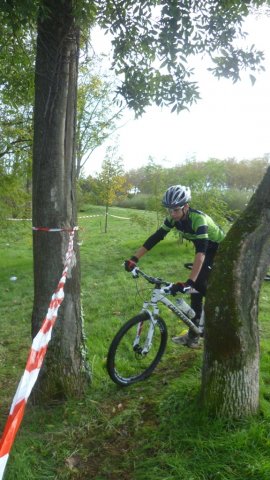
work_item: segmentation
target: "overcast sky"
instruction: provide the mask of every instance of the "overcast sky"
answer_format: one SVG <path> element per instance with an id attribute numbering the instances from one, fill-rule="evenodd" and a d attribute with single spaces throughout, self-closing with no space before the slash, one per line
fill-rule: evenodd
<path id="1" fill-rule="evenodd" d="M 197 70 L 197 77 L 202 98 L 190 108 L 189 112 L 183 111 L 179 115 L 172 113 L 167 109 L 149 108 L 145 114 L 139 119 L 134 119 L 134 114 L 130 111 L 125 118 L 126 124 L 117 131 L 117 138 L 111 138 L 102 146 L 95 151 L 85 168 L 85 174 L 94 174 L 100 170 L 107 146 L 117 142 L 119 146 L 119 154 L 123 159 L 125 170 L 142 166 L 148 162 L 149 156 L 153 156 L 157 163 L 169 167 L 182 162 L 187 158 L 194 157 L 200 161 L 206 160 L 213 157 L 223 159 L 230 157 L 234 157 L 240 160 L 258 157 L 270 152 L 270 40 L 270 18 L 266 17 L 250 18 L 246 24 L 246 29 L 249 33 L 248 44 L 254 43 L 258 49 L 264 50 L 266 71 L 258 74 L 256 83 L 252 86 L 247 73 L 241 82 L 234 84 L 229 80 L 216 80 L 207 70 L 207 64 L 199 60 Z M 99 46 L 104 44 L 100 33 L 96 31 L 96 41 Z"/>

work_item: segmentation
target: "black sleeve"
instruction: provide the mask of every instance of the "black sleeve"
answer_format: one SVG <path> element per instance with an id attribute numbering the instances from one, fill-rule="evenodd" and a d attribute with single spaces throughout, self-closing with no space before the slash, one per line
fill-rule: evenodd
<path id="1" fill-rule="evenodd" d="M 193 241 L 195 248 L 196 253 L 206 253 L 208 246 L 208 239 L 198 239 Z"/>
<path id="2" fill-rule="evenodd" d="M 154 247 L 157 243 L 164 239 L 168 232 L 163 229 L 164 228 L 159 228 L 158 230 L 147 239 L 143 245 L 143 247 L 149 250 Z"/>

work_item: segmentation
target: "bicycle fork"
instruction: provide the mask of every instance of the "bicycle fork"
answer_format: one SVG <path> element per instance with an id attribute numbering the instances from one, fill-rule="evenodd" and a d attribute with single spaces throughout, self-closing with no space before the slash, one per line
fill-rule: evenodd
<path id="1" fill-rule="evenodd" d="M 147 335 L 143 346 L 140 346 L 140 343 L 142 330 L 144 326 L 144 322 L 143 321 L 139 322 L 137 329 L 136 335 L 135 339 L 133 343 L 133 350 L 137 353 L 141 354 L 142 355 L 146 355 L 150 350 L 152 345 L 152 341 L 157 320 L 155 317 L 158 315 L 159 311 L 157 307 L 155 305 L 153 312 L 153 313 L 147 308 L 149 305 L 147 301 L 143 306 L 142 312 L 146 312 L 149 316 L 150 322 L 148 329 Z"/>
<path id="2" fill-rule="evenodd" d="M 149 316 L 150 321 L 146 338 L 143 346 L 140 345 L 141 337 L 142 330 L 144 326 L 144 322 L 142 320 L 138 325 L 135 339 L 133 343 L 133 351 L 143 356 L 147 354 L 150 350 L 152 345 L 152 341 L 157 320 L 157 316 L 159 315 L 159 309 L 157 306 L 156 302 L 152 300 L 151 302 L 144 302 L 142 312 L 146 312 Z M 163 303 L 181 319 L 192 331 L 198 335 L 201 335 L 203 331 L 204 314 L 203 312 L 200 321 L 199 326 L 196 326 L 188 316 L 179 308 L 173 303 L 166 298 L 163 297 L 159 300 Z M 151 305 L 152 311 L 149 308 Z"/>

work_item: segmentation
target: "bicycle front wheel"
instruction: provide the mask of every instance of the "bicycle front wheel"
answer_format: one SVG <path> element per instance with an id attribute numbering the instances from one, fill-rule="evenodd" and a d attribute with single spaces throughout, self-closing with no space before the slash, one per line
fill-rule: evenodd
<path id="1" fill-rule="evenodd" d="M 107 360 L 107 370 L 110 377 L 116 384 L 126 386 L 145 379 L 152 373 L 161 359 L 166 347 L 167 339 L 167 328 L 164 320 L 160 317 L 156 317 L 154 323 L 146 311 L 134 317 L 123 325 L 114 338 L 109 349 Z"/>

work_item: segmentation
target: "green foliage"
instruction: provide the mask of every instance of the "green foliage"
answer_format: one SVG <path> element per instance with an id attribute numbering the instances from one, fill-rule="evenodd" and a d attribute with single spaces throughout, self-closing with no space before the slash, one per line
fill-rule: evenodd
<path id="1" fill-rule="evenodd" d="M 25 177 L 25 184 L 31 185 L 31 173 L 32 137 L 32 107 L 19 108 L 15 107 L 10 109 L 7 105 L 2 105 L 0 108 L 0 166 L 4 174 L 17 176 L 17 175 Z"/>
<path id="2" fill-rule="evenodd" d="M 183 164 L 170 168 L 166 168 L 158 166 L 158 173 L 165 187 L 175 184 L 189 185 L 192 191 L 210 190 L 213 188 L 218 188 L 222 190 L 226 190 L 232 188 L 236 188 L 240 190 L 254 191 L 263 177 L 269 164 L 268 154 L 264 157 L 247 160 L 236 161 L 235 159 L 218 159 L 212 158 L 203 162 L 196 161 L 196 159 L 188 159 Z M 127 173 L 127 177 L 131 183 L 139 189 L 143 193 L 153 193 L 151 170 L 146 166 L 136 170 L 132 170 Z"/>
<path id="3" fill-rule="evenodd" d="M 142 167 L 137 170 L 132 170 L 127 173 L 127 177 L 130 183 L 142 193 L 136 195 L 133 200 L 133 204 L 139 204 L 142 209 L 141 199 L 143 199 L 145 204 L 145 208 L 162 212 L 161 205 L 161 201 L 163 193 L 170 185 L 181 184 L 190 186 L 192 193 L 192 198 L 191 205 L 213 216 L 218 223 L 226 225 L 226 218 L 230 217 L 233 219 L 243 210 L 251 195 L 255 190 L 263 177 L 269 164 L 269 159 L 266 155 L 265 157 L 251 160 L 243 160 L 238 162 L 234 159 L 221 160 L 217 159 L 210 159 L 205 162 L 199 162 L 194 159 L 187 160 L 184 164 L 171 168 L 163 168 L 155 165 L 152 159 L 153 165 Z M 128 201 L 125 206 L 129 206 Z"/>
<path id="4" fill-rule="evenodd" d="M 262 158 L 256 158 L 252 160 L 243 160 L 238 162 L 234 159 L 229 159 L 224 162 L 223 168 L 225 169 L 226 179 L 226 186 L 229 188 L 235 188 L 249 192 L 254 192 L 261 181 L 269 165 L 270 160 L 269 155 L 266 155 Z"/>
<path id="5" fill-rule="evenodd" d="M 34 70 L 35 48 L 35 36 L 32 23 L 37 10 L 37 2 L 7 2 L 0 8 L 0 32 L 2 43 L 0 51 L 1 87 L 0 96 L 0 170 L 9 175 L 21 175 L 23 171 L 27 182 L 31 171 L 29 167 L 32 147 L 32 116 L 34 93 Z"/>
<path id="6" fill-rule="evenodd" d="M 116 198 L 127 195 L 127 193 L 129 186 L 126 181 L 123 168 L 122 159 L 115 156 L 116 152 L 113 147 L 109 147 L 107 150 L 105 159 L 102 165 L 102 169 L 100 173 L 97 178 L 97 184 L 98 196 L 103 205 L 108 206 L 112 205 L 112 204 Z"/>
<path id="7" fill-rule="evenodd" d="M 31 217 L 31 198 L 30 193 L 28 193 L 25 187 L 24 180 L 21 176 L 17 175 L 8 175 L 0 173 L 1 184 L 0 197 L 0 221 L 5 223 L 5 222 L 8 217 L 17 218 L 27 218 Z"/>
<path id="8" fill-rule="evenodd" d="M 21 33 L 21 29 L 27 27 L 35 22 L 37 16 L 38 10 L 42 5 L 42 1 L 38 0 L 25 0 L 23 3 L 19 0 L 13 0 L 12 2 L 8 1 L 2 2 L 0 11 L 2 19 L 1 25 L 4 24 L 8 25 L 12 30 L 13 34 Z"/>
<path id="9" fill-rule="evenodd" d="M 219 190 L 214 188 L 208 191 L 196 192 L 192 196 L 191 206 L 197 209 L 202 211 L 212 217 L 218 224 L 222 226 L 227 225 L 227 221 L 226 218 L 232 216 L 234 212 L 231 212 L 228 207 L 228 205 L 225 200 L 225 195 Z"/>
<path id="10" fill-rule="evenodd" d="M 1 84 L 1 102 L 12 107 L 25 107 L 33 104 L 34 90 L 34 70 L 35 48 L 35 31 L 33 28 L 33 24 L 37 11 L 37 2 L 22 2 L 17 1 L 13 2 L 5 2 L 6 9 L 1 7 L 0 12 L 0 30 L 2 46 L 0 52 Z"/>
<path id="11" fill-rule="evenodd" d="M 140 210 L 146 210 L 147 208 L 148 203 L 149 199 L 149 195 L 143 194 L 139 194 L 133 195 L 129 194 L 126 198 L 119 200 L 115 201 L 115 205 L 124 208 L 132 208 Z"/>
<path id="12" fill-rule="evenodd" d="M 113 36 L 114 59 L 113 63 L 116 73 L 123 77 L 122 85 L 117 90 L 123 96 L 129 107 L 133 108 L 138 115 L 142 114 L 147 106 L 153 102 L 161 106 L 166 105 L 171 107 L 172 111 L 180 111 L 187 108 L 199 99 L 199 90 L 193 74 L 188 64 L 188 59 L 197 54 L 208 54 L 214 65 L 212 71 L 217 76 L 224 76 L 235 81 L 240 79 L 240 70 L 247 68 L 253 72 L 260 69 L 263 53 L 255 50 L 254 45 L 246 49 L 238 47 L 236 43 L 239 37 L 243 37 L 242 24 L 255 2 L 201 1 L 191 3 L 176 1 L 151 1 L 124 0 L 119 3 L 112 0 L 103 0 L 98 3 L 97 20 L 101 27 Z"/>
<path id="13" fill-rule="evenodd" d="M 244 210 L 249 201 L 251 196 L 251 192 L 250 191 L 242 190 L 232 188 L 228 190 L 227 190 L 224 196 L 224 199 L 227 205 L 229 210 L 233 212 L 239 213 Z"/>
<path id="14" fill-rule="evenodd" d="M 220 55 L 214 57 L 213 59 L 215 64 L 215 68 L 208 68 L 217 78 L 231 78 L 234 84 L 235 83 L 242 78 L 240 75 L 243 70 L 247 69 L 254 72 L 264 70 L 264 68 L 261 64 L 262 60 L 264 56 L 263 52 L 256 52 L 253 44 L 248 52 L 246 52 L 238 48 L 234 48 L 233 46 L 229 46 L 226 50 L 221 49 Z M 254 84 L 256 80 L 255 76 L 250 74 L 250 79 L 252 84 Z"/>
<path id="15" fill-rule="evenodd" d="M 101 57 L 94 56 L 90 59 L 87 55 L 79 67 L 79 77 L 77 113 L 77 133 L 76 156 L 76 169 L 77 179 L 83 172 L 83 168 L 91 156 L 94 150 L 99 146 L 114 132 L 117 127 L 117 123 L 121 117 L 123 109 L 116 108 L 112 94 L 114 91 L 114 77 L 108 75 L 102 72 L 103 60 Z"/>
<path id="16" fill-rule="evenodd" d="M 204 162 L 198 162 L 194 159 L 187 160 L 183 165 L 175 167 L 174 171 L 174 175 L 181 179 L 180 183 L 190 185 L 192 191 L 210 190 L 213 188 L 224 188 L 226 185 L 226 169 L 224 160 L 214 159 L 210 159 Z"/>

